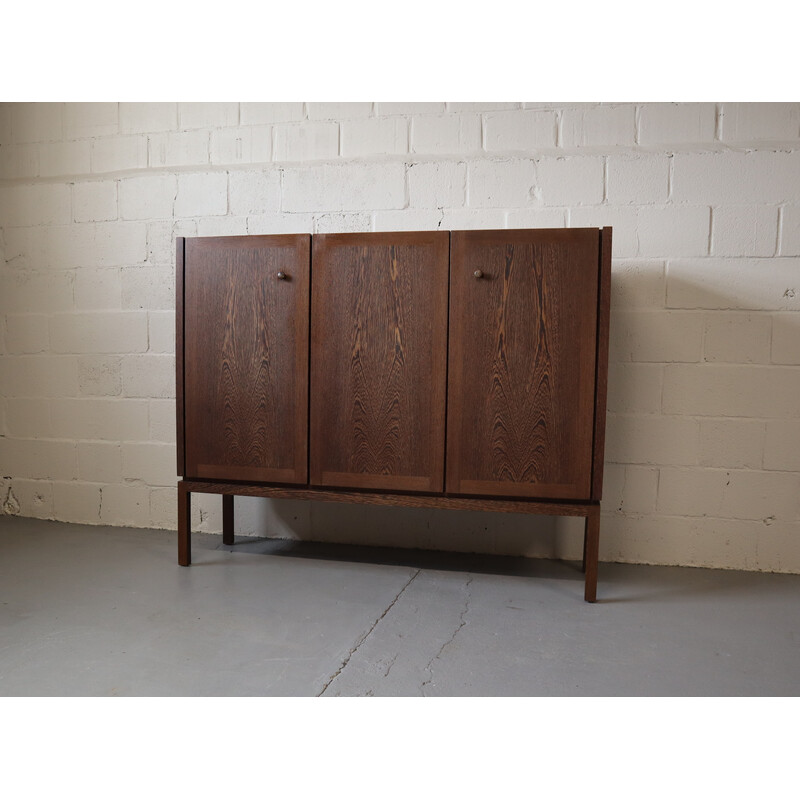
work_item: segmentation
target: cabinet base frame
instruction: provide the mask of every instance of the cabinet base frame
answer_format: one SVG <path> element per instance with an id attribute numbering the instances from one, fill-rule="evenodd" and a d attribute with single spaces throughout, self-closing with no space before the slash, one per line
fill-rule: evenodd
<path id="1" fill-rule="evenodd" d="M 407 507 L 521 513 L 561 516 L 575 516 L 585 518 L 583 557 L 582 567 L 585 574 L 585 602 L 596 602 L 599 548 L 600 503 L 596 501 L 583 503 L 567 502 L 515 500 L 434 495 L 414 495 L 332 490 L 213 481 L 179 480 L 178 485 L 178 563 L 183 567 L 191 564 L 191 492 L 221 494 L 223 502 L 223 544 L 233 545 L 233 499 L 235 495 L 262 497 Z"/>

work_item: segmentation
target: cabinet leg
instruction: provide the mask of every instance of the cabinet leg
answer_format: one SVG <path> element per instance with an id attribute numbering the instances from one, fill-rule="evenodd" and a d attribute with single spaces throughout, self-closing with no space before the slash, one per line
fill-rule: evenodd
<path id="1" fill-rule="evenodd" d="M 585 522 L 584 549 L 585 593 L 585 601 L 592 603 L 596 601 L 597 580 L 598 574 L 599 546 L 600 504 L 592 508 Z"/>
<path id="2" fill-rule="evenodd" d="M 234 545 L 234 496 L 222 494 L 222 513 L 223 535 L 223 545 Z"/>
<path id="3" fill-rule="evenodd" d="M 182 566 L 189 566 L 191 562 L 191 494 L 186 488 L 185 483 L 182 481 L 178 483 L 178 563 Z"/>

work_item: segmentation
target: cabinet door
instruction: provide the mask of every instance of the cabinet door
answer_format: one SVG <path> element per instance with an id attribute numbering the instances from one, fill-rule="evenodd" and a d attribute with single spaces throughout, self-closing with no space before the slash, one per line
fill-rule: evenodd
<path id="1" fill-rule="evenodd" d="M 447 490 L 453 493 L 551 498 L 589 499 L 591 492 L 599 257 L 599 230 L 458 231 L 452 234 L 448 414 Z"/>
<path id="2" fill-rule="evenodd" d="M 313 241 L 312 274 L 311 383 L 311 483 L 315 485 L 409 491 L 443 491 L 449 233 L 443 232 L 314 235 Z"/>
<path id="3" fill-rule="evenodd" d="M 184 381 L 186 477 L 291 483 L 307 483 L 307 411 L 310 236 L 250 236 L 186 239 L 184 257 Z"/>

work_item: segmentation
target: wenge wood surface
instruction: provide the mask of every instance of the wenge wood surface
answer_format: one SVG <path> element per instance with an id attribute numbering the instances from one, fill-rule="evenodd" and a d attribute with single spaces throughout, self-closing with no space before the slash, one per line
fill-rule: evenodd
<path id="1" fill-rule="evenodd" d="M 400 507 L 427 508 L 478 511 L 490 511 L 586 517 L 599 507 L 596 503 L 553 502 L 534 500 L 522 500 L 491 498 L 475 498 L 441 495 L 423 495 L 361 491 L 306 488 L 260 484 L 231 483 L 207 481 L 185 480 L 179 483 L 185 491 L 215 494 L 347 503 Z"/>
<path id="2" fill-rule="evenodd" d="M 607 398 L 610 320 L 611 266 L 612 242 L 612 227 L 606 227 L 601 230 L 598 313 L 596 387 L 593 457 L 592 499 L 599 501 L 602 497 Z"/>
<path id="3" fill-rule="evenodd" d="M 461 231 L 451 233 L 450 318 L 448 405 L 447 491 L 453 493 L 577 499 L 591 498 L 597 318 L 599 231 L 595 229 L 542 230 Z"/>
<path id="4" fill-rule="evenodd" d="M 303 483 L 307 482 L 308 338 L 310 236 L 303 235 L 194 238 L 185 240 L 184 293 L 185 473 L 187 477 Z"/>
<path id="5" fill-rule="evenodd" d="M 356 233 L 313 236 L 313 283 L 311 321 L 310 481 L 312 485 L 412 491 L 442 491 L 444 468 L 449 233 L 445 232 L 414 233 Z"/>
<path id="6" fill-rule="evenodd" d="M 182 476 L 186 474 L 185 466 L 184 387 L 184 251 L 185 241 L 184 237 L 176 237 L 176 246 L 175 296 L 176 304 L 176 335 L 175 342 L 176 364 L 176 426 L 177 458 L 177 475 Z"/>

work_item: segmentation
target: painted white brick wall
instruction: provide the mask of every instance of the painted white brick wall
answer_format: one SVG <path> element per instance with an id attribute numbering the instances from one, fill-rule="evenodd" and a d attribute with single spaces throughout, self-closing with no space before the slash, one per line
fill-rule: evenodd
<path id="1" fill-rule="evenodd" d="M 609 404 L 601 559 L 800 572 L 800 104 L 719 103 L 585 104 L 543 103 L 394 103 L 91 103 L 0 104 L 0 505 L 5 513 L 97 524 L 175 528 L 174 242 L 176 236 L 363 230 L 614 226 Z M 237 499 L 239 532 L 379 543 L 384 529 L 394 543 L 545 555 L 556 553 L 550 521 L 525 518 L 351 509 L 311 515 L 308 504 L 286 504 Z M 199 496 L 192 518 L 197 530 L 220 530 L 219 498 Z M 572 537 L 557 551 L 563 558 L 580 556 L 580 538 Z M 440 542 L 418 528 L 421 517 L 444 528 Z"/>

